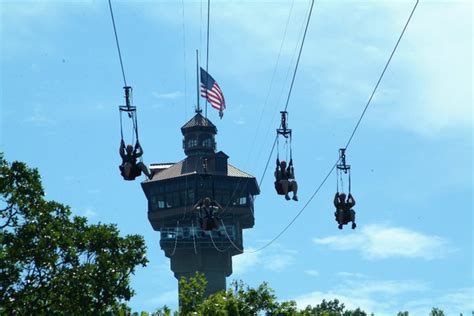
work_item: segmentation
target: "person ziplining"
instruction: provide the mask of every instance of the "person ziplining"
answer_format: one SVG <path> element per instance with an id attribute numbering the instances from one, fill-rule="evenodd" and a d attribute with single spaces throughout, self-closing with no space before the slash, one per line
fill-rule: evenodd
<path id="1" fill-rule="evenodd" d="M 336 173 L 337 191 L 334 198 L 334 205 L 336 209 L 335 215 L 335 219 L 338 223 L 338 228 L 342 229 L 344 225 L 349 224 L 347 223 L 352 222 L 352 229 L 356 229 L 355 216 L 355 212 L 353 209 L 356 203 L 354 198 L 351 193 L 351 166 L 346 164 L 346 160 L 345 149 L 341 148 L 339 151 L 340 159 L 340 163 L 337 164 Z M 346 199 L 346 193 L 344 193 L 343 175 L 348 174 L 348 193 Z M 339 191 L 339 177 L 341 182 L 341 187 Z"/>
<path id="2" fill-rule="evenodd" d="M 137 159 L 143 155 L 143 150 L 138 140 L 136 142 L 135 147 L 129 144 L 125 146 L 124 140 L 122 138 L 120 145 L 119 153 L 122 159 L 122 163 L 119 167 L 121 174 L 125 180 L 130 181 L 135 180 L 136 177 L 140 176 L 142 172 L 150 179 L 153 177 L 144 163 L 140 161 L 137 162 Z"/>
<path id="3" fill-rule="evenodd" d="M 148 169 L 142 161 L 143 150 L 138 139 L 138 127 L 136 107 L 132 106 L 130 93 L 132 92 L 132 87 L 128 86 L 126 78 L 119 42 L 111 0 L 108 1 L 115 38 L 117 49 L 124 85 L 126 106 L 119 106 L 121 139 L 120 144 L 119 153 L 122 159 L 122 162 L 119 169 L 124 180 L 131 181 L 138 177 L 143 172 L 150 180 L 152 176 Z M 133 127 L 132 134 L 132 141 L 130 145 L 125 145 L 123 129 L 123 125 L 122 114 L 127 112 L 127 116 L 131 119 Z M 138 158 L 140 162 L 136 162 Z"/>
<path id="4" fill-rule="evenodd" d="M 223 209 L 221 205 L 216 201 L 208 197 L 206 197 L 199 200 L 193 207 L 194 210 L 197 211 L 199 223 L 202 230 L 206 231 L 210 231 L 215 230 L 219 228 L 219 224 L 218 211 Z"/>
<path id="5" fill-rule="evenodd" d="M 214 187 L 212 175 L 208 173 L 208 159 L 203 157 L 202 161 L 202 165 L 201 184 L 205 187 L 211 187 L 213 192 L 212 193 L 212 197 L 206 196 L 202 198 L 193 206 L 193 210 L 196 212 L 201 229 L 205 231 L 210 231 L 215 230 L 219 228 L 219 222 L 220 218 L 218 216 L 219 211 L 223 211 L 223 208 L 215 199 L 213 187 Z"/>
<path id="6" fill-rule="evenodd" d="M 126 86 L 124 87 L 126 104 L 125 106 L 119 106 L 121 139 L 120 144 L 119 153 L 122 159 L 122 163 L 119 167 L 122 177 L 127 181 L 132 181 L 141 175 L 142 171 L 150 180 L 152 176 L 148 169 L 142 160 L 143 151 L 138 138 L 138 125 L 137 120 L 136 107 L 131 105 L 130 97 L 131 87 Z M 130 144 L 126 145 L 124 139 L 122 114 L 127 112 L 127 115 L 132 121 L 133 128 L 132 133 L 132 144 L 135 143 L 135 145 Z"/>
<path id="7" fill-rule="evenodd" d="M 292 155 L 292 130 L 288 128 L 287 123 L 287 111 L 281 111 L 281 124 L 279 129 L 277 129 L 277 152 L 276 167 L 274 175 L 275 175 L 275 180 L 274 184 L 278 195 L 284 195 L 286 200 L 290 200 L 289 192 L 293 192 L 293 197 L 291 198 L 295 201 L 298 201 L 297 193 L 298 189 L 298 185 L 295 178 Z M 279 156 L 279 143 L 278 139 L 281 135 L 285 140 L 286 148 L 287 152 L 289 147 L 290 159 L 288 166 L 285 160 L 280 161 Z M 289 141 L 289 146 L 288 145 L 288 139 Z"/>

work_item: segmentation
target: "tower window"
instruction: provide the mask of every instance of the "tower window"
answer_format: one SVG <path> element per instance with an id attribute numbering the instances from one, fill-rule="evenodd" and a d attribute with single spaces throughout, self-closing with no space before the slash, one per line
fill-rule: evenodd
<path id="1" fill-rule="evenodd" d="M 210 138 L 205 138 L 202 142 L 202 146 L 205 147 L 211 148 L 212 146 L 212 139 Z"/>
<path id="2" fill-rule="evenodd" d="M 187 148 L 189 148 L 196 147 L 197 145 L 197 140 L 194 138 L 190 138 L 192 139 L 188 139 L 187 142 Z"/>

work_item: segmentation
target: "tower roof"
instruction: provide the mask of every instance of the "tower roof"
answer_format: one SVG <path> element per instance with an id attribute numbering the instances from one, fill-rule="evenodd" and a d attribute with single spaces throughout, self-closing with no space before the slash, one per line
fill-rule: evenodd
<path id="1" fill-rule="evenodd" d="M 157 170 L 160 172 L 155 172 L 152 179 L 146 182 L 160 181 L 194 174 L 199 174 L 199 171 L 193 170 L 189 172 L 184 172 L 185 168 L 183 166 L 186 160 L 184 160 L 174 164 L 168 164 L 164 167 L 161 165 L 156 164 L 151 166 L 151 170 Z M 253 178 L 253 176 L 235 167 L 230 164 L 228 164 L 227 172 L 224 174 L 218 172 L 212 171 L 209 172 L 209 175 L 218 175 L 231 177 L 246 178 Z"/>
<path id="2" fill-rule="evenodd" d="M 202 129 L 209 130 L 215 134 L 217 134 L 217 129 L 215 125 L 208 119 L 203 116 L 199 113 L 197 113 L 194 117 L 189 120 L 186 124 L 181 127 L 181 130 L 183 134 L 188 130 L 193 129 Z"/>

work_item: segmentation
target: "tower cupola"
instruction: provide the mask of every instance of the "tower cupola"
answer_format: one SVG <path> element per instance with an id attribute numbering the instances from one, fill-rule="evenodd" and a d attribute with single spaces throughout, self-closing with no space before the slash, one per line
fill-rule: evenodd
<path id="1" fill-rule="evenodd" d="M 216 145 L 215 136 L 217 133 L 217 129 L 215 125 L 198 112 L 198 113 L 181 128 L 181 131 L 184 137 L 183 142 L 183 147 L 184 151 L 187 156 L 204 156 L 214 154 L 216 150 Z"/>

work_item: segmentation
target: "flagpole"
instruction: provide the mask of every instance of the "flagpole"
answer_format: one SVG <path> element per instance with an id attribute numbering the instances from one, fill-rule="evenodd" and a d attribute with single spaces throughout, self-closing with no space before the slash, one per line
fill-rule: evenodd
<path id="1" fill-rule="evenodd" d="M 197 95 L 197 106 L 195 111 L 196 113 L 200 113 L 202 112 L 200 108 L 200 93 L 199 76 L 199 62 L 198 51 L 196 48 L 196 69 Z"/>
<path id="2" fill-rule="evenodd" d="M 208 67 L 209 59 L 209 37 L 210 19 L 210 0 L 208 0 L 208 6 L 207 4 L 208 9 L 207 23 L 207 40 L 206 59 L 206 72 L 209 73 Z M 205 109 L 205 116 L 207 119 L 207 107 L 208 103 L 206 98 Z"/>

